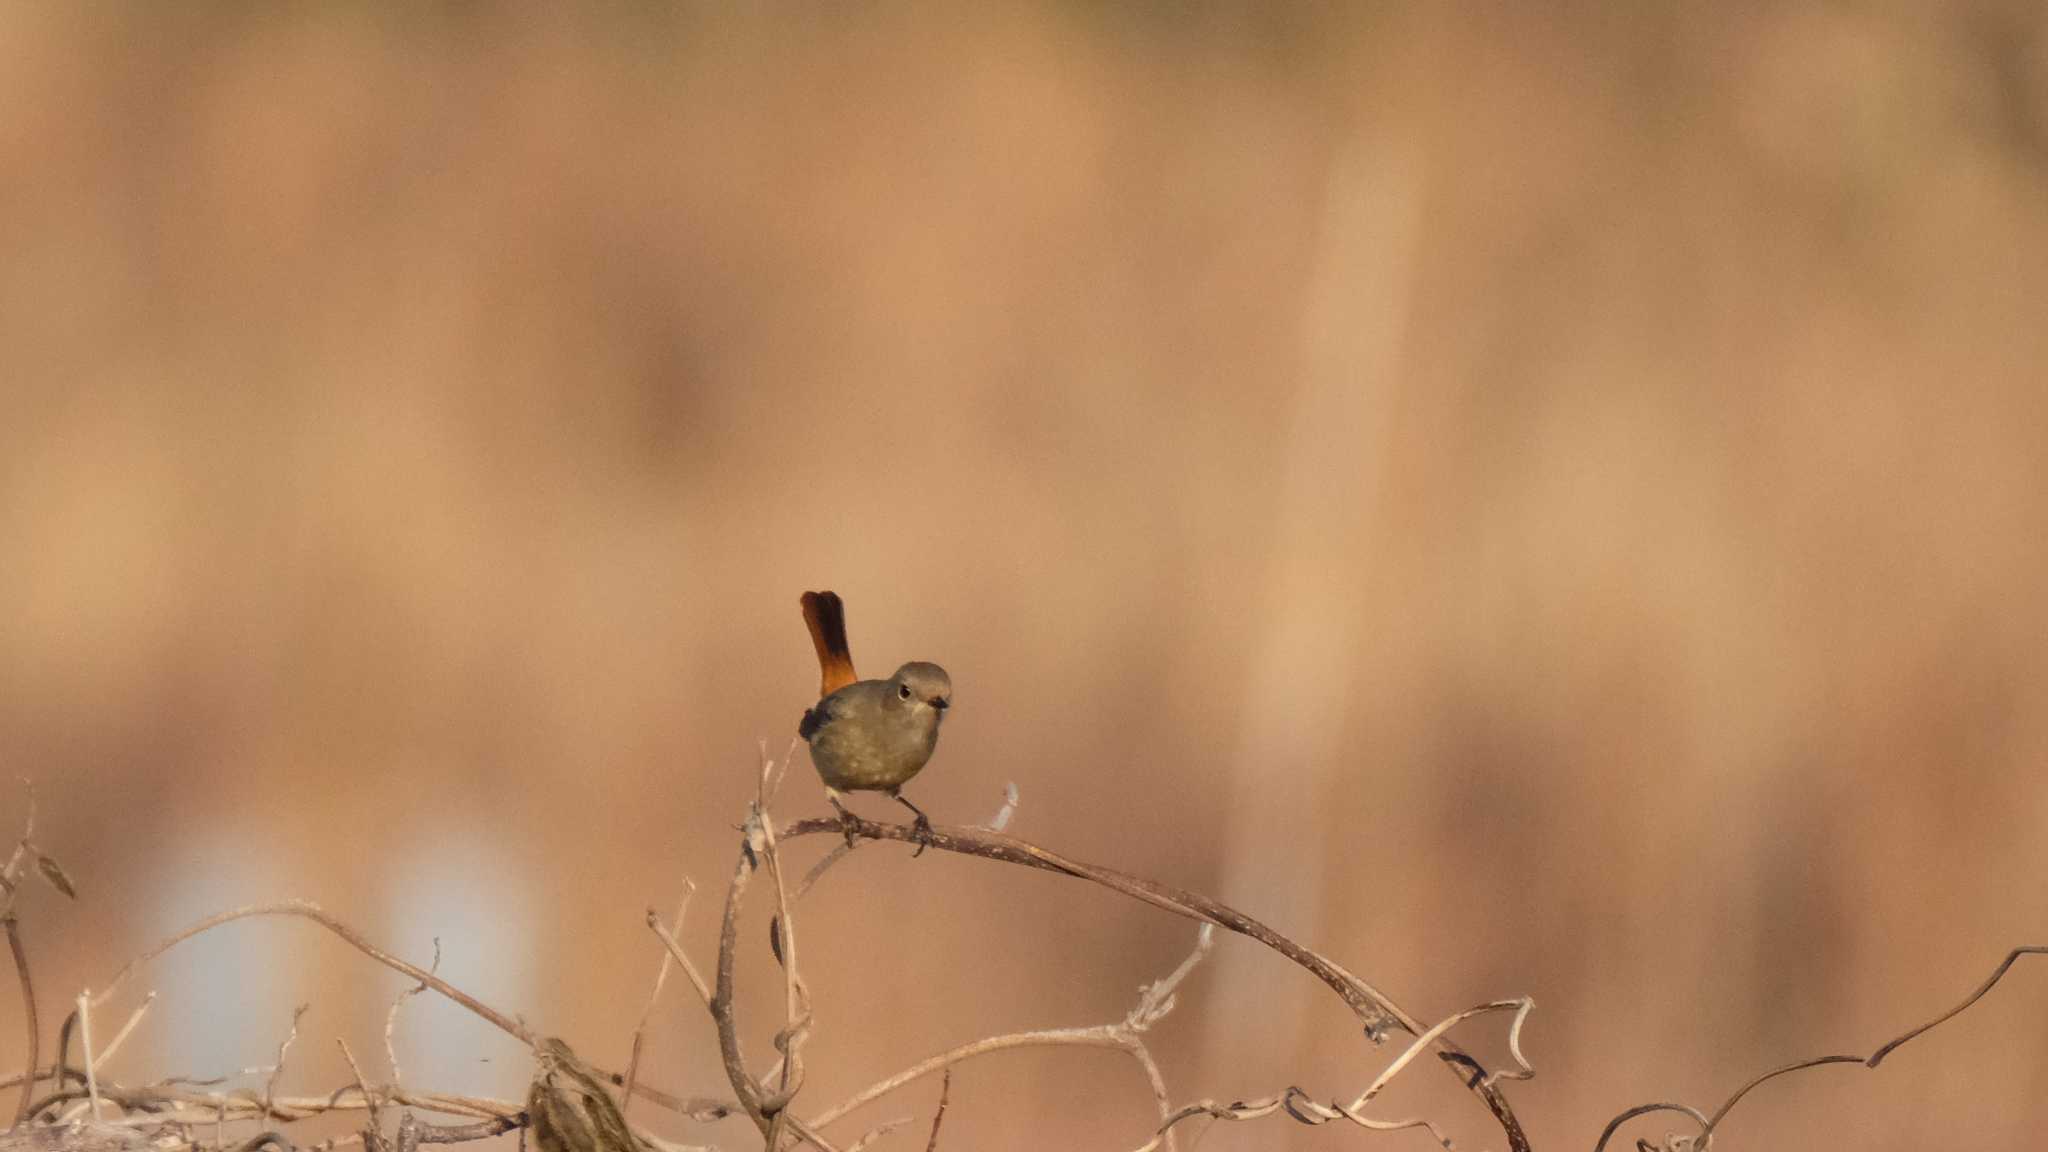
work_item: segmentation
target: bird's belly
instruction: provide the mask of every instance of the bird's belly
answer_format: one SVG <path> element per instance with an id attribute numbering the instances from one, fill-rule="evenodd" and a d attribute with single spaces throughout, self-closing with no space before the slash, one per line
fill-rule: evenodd
<path id="1" fill-rule="evenodd" d="M 862 734 L 843 724 L 831 723 L 814 735 L 810 745 L 813 762 L 826 785 L 837 790 L 891 790 L 901 786 L 917 774 L 930 759 L 932 744 L 922 739 L 875 738 L 872 734 Z"/>

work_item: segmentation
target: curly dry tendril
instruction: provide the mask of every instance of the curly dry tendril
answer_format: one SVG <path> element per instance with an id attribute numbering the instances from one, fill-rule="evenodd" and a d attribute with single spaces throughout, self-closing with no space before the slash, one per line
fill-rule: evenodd
<path id="1" fill-rule="evenodd" d="M 2048 945 L 2031 945 L 2013 948 L 1982 983 L 1959 1003 L 1934 1018 L 1912 1028 L 1880 1046 L 1870 1056 L 1834 1055 L 1801 1060 L 1772 1069 L 1742 1084 L 1710 1117 L 1688 1105 L 1673 1103 L 1647 1103 L 1622 1111 L 1607 1124 L 1594 1147 L 1594 1152 L 1603 1152 L 1618 1130 L 1630 1120 L 1664 1111 L 1688 1116 L 1698 1125 L 1697 1133 L 1668 1135 L 1662 1144 L 1667 1150 L 1700 1152 L 1709 1147 L 1716 1130 L 1738 1103 L 1761 1085 L 1780 1077 L 1812 1068 L 1831 1065 L 1858 1065 L 1874 1070 L 1894 1051 L 1966 1011 L 1991 991 L 2022 956 L 2048 954 Z"/>
<path id="2" fill-rule="evenodd" d="M 1433 1049 L 1439 1061 L 1485 1104 L 1506 1135 L 1511 1152 L 1528 1152 L 1531 1146 L 1498 1081 L 1530 1076 L 1527 1066 L 1512 1073 L 1493 1073 L 1444 1035 L 1445 1028 L 1428 1028 L 1381 992 L 1329 958 L 1294 941 L 1244 913 L 1198 893 L 1064 857 L 1030 843 L 983 829 L 953 827 L 926 830 L 854 818 L 803 818 L 781 831 L 784 840 L 818 834 L 898 841 L 1035 868 L 1087 880 L 1163 910 L 1247 936 L 1309 971 L 1339 995 L 1375 1039 L 1396 1031 L 1424 1039 L 1421 1046 Z M 1303 1108 L 1297 1118 L 1307 1122 L 1316 1112 Z M 1317 1105 L 1342 1116 L 1343 1105 Z M 1283 1107 L 1285 1093 L 1266 1113 Z M 1520 1007 L 1521 1000 L 1497 1002 Z M 1473 1011 L 1503 1010 L 1491 1005 Z"/>

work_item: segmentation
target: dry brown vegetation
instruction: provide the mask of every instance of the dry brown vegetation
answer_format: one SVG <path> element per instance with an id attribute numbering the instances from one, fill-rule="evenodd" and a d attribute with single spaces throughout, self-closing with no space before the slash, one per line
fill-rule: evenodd
<path id="1" fill-rule="evenodd" d="M 443 977 L 621 1073 L 645 1003 L 649 905 L 671 914 L 679 876 L 724 886 L 756 737 L 785 740 L 816 681 L 791 598 L 804 587 L 845 592 L 861 661 L 944 663 L 960 699 L 915 799 L 943 825 L 972 824 L 1017 780 L 1030 841 L 1216 897 L 1371 978 L 1424 1022 L 1526 994 L 1536 1088 L 1507 1087 L 1541 1147 L 1588 1141 L 1626 1101 L 1716 1102 L 1759 1070 L 1814 1052 L 1860 1053 L 1968 989 L 2010 946 L 2048 933 L 2048 388 L 2048 7 L 2035 0 L 1124 2 L 269 4 L 0 4 L 0 774 L 38 781 L 40 824 L 84 898 L 22 895 L 46 1064 L 72 997 L 160 939 L 218 911 L 301 896 L 423 967 L 440 937 Z M 800 949 L 816 1012 L 804 1104 L 822 1109 L 932 1054 L 993 1035 L 1113 1022 L 1190 952 L 1188 923 L 1092 884 L 977 859 L 889 850 L 833 870 L 803 906 Z M 154 989 L 155 1005 L 104 1070 L 121 1084 L 266 1067 L 306 1003 L 281 1094 L 353 1082 L 335 1034 L 382 1080 L 381 1024 L 408 981 L 307 925 L 234 921 L 176 948 L 93 1023 L 98 1047 Z M 1724 1146 L 2026 1147 L 2048 1126 L 2041 978 L 2022 965 L 1990 1002 L 1869 1072 L 1822 1069 L 1754 1091 L 1719 1129 Z M 1222 930 L 1148 1045 L 1177 1100 L 1304 1086 L 1327 1105 L 1369 1084 L 1356 1020 L 1314 975 Z M 956 1072 L 941 1145 L 993 1152 L 1136 1145 L 1158 1117 L 1135 1061 L 1105 1048 L 982 1060 Z M 441 996 L 408 999 L 394 1043 L 409 1083 L 518 1102 L 530 1084 L 527 1048 Z M 649 1019 L 637 1075 L 658 1086 L 723 1084 L 698 1008 L 675 982 Z M 1500 1147 L 1499 1127 L 1456 1078 L 1411 1064 L 1370 1115 L 1431 1117 L 1465 1148 Z M 1275 1116 L 1209 1127 L 1201 1152 L 1319 1152 L 1350 1142 L 1430 1143 Z M 0 995 L 0 1071 L 26 1067 L 20 996 Z M 1453 1033 L 1490 1068 L 1507 1067 L 1501 1014 Z M 741 1020 L 779 1019 L 780 981 L 740 980 Z M 719 918 L 698 912 L 675 935 L 708 964 Z M 941 1084 L 903 1089 L 921 1130 Z M 787 817 L 823 810 L 786 786 Z"/>
<path id="2" fill-rule="evenodd" d="M 371 1152 L 415 1152 L 421 1143 L 463 1143 L 517 1132 L 546 1152 L 684 1152 L 684 1147 L 630 1124 L 625 1110 L 639 1098 L 703 1125 L 741 1116 L 752 1121 L 769 1152 L 808 1146 L 823 1152 L 857 1152 L 911 1122 L 906 1118 L 876 1124 L 849 1142 L 825 1134 L 833 1123 L 935 1073 L 944 1084 L 929 1125 L 926 1152 L 937 1149 L 956 1064 L 1021 1048 L 1109 1047 L 1127 1053 L 1141 1068 L 1159 1114 L 1156 1129 L 1131 1152 L 1180 1152 L 1179 1129 L 1190 1121 L 1255 1121 L 1280 1113 L 1308 1127 L 1341 1120 L 1378 1134 L 1422 1128 L 1448 1151 L 1455 1143 L 1429 1117 L 1375 1117 L 1368 1108 L 1394 1078 L 1419 1059 L 1437 1062 L 1484 1103 L 1512 1152 L 1533 1148 L 1501 1084 L 1535 1077 L 1520 1040 L 1534 1002 L 1525 997 L 1479 1005 L 1428 1025 L 1331 959 L 1210 897 L 1063 856 L 1002 833 L 1018 801 L 1014 790 L 986 829 L 926 828 L 875 823 L 845 814 L 797 821 L 779 831 L 769 810 L 798 746 L 778 761 L 762 754 L 758 794 L 748 810 L 724 907 L 712 985 L 652 908 L 646 923 L 665 949 L 623 1073 L 607 1072 L 434 973 L 396 957 L 314 904 L 295 901 L 223 911 L 169 938 L 119 971 L 100 991 L 79 993 L 50 1066 L 40 1065 L 34 984 L 22 945 L 16 899 L 31 869 L 53 888 L 76 898 L 67 873 L 34 842 L 34 799 L 21 836 L 0 875 L 1 907 L 29 1026 L 27 1070 L 0 1083 L 19 1088 L 15 1123 L 0 1138 L 3 1152 L 302 1152 L 288 1126 L 317 1117 L 363 1112 L 364 1127 L 305 1146 L 303 1152 L 359 1145 Z M 862 840 L 890 840 L 1034 868 L 1089 882 L 1200 924 L 1196 948 L 1178 967 L 1144 988 L 1127 1016 L 1098 1026 L 1043 1029 L 988 1037 L 931 1056 L 820 1112 L 808 1113 L 804 1048 L 815 1026 L 808 987 L 799 968 L 796 905 L 826 870 L 849 856 Z M 103 1046 L 94 1046 L 92 1020 L 139 970 L 162 953 L 226 923 L 257 917 L 296 917 L 316 923 L 372 960 L 419 982 L 393 1000 L 383 1026 L 389 1081 L 369 1079 L 344 1039 L 335 1037 L 354 1079 L 324 1096 L 281 1096 L 277 1089 L 306 1008 L 299 1007 L 259 1090 L 223 1090 L 224 1077 L 169 1076 L 135 1087 L 100 1078 L 99 1066 L 122 1046 L 155 999 L 152 992 Z M 1182 984 L 1208 952 L 1217 926 L 1250 938 L 1313 974 L 1338 995 L 1374 1046 L 1394 1037 L 1400 1048 L 1351 1099 L 1323 1099 L 1293 1083 L 1272 1095 L 1176 1102 L 1146 1042 L 1146 1034 L 1175 1007 Z M 405 999 L 428 990 L 447 997 L 533 1050 L 536 1072 L 524 1103 L 406 1088 L 392 1036 Z M 674 963 L 711 1016 L 732 1099 L 678 1095 L 637 1078 L 646 1026 Z M 2048 947 L 2017 948 L 1962 1003 L 1862 1056 L 1823 1056 L 1782 1066 L 1749 1080 L 1710 1114 L 1689 1104 L 1651 1103 L 1623 1109 L 1598 1135 L 1595 1152 L 1638 1118 L 1664 1113 L 1688 1116 L 1697 1127 L 1634 1141 L 1640 1152 L 1707 1152 L 1723 1119 L 1754 1089 L 1777 1077 L 1831 1064 L 1854 1063 L 1875 1069 L 1893 1051 L 1962 1013 L 1991 991 L 2020 956 L 2048 952 Z M 735 995 L 743 903 L 756 874 L 765 874 L 774 898 L 768 946 L 786 989 L 774 1063 L 757 1074 L 743 1052 Z M 1505 1013 L 1511 1066 L 1490 1070 L 1450 1038 L 1468 1020 Z M 783 841 L 816 835 L 844 837 L 797 881 L 784 873 Z M 687 882 L 674 919 L 680 924 L 695 886 Z"/>

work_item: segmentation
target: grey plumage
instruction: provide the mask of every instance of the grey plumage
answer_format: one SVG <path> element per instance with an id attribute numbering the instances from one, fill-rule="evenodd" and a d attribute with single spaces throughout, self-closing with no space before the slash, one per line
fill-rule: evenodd
<path id="1" fill-rule="evenodd" d="M 929 762 L 951 697 L 951 681 L 943 668 L 925 661 L 904 664 L 887 680 L 857 681 L 833 692 L 804 714 L 797 733 L 810 744 L 812 759 L 826 786 L 835 791 L 882 791 L 893 795 Z"/>

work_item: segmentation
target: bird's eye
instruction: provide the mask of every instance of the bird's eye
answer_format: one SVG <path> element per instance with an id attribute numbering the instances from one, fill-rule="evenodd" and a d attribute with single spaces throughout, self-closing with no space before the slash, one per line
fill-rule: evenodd
<path id="1" fill-rule="evenodd" d="M 910 689 L 907 685 L 900 685 L 898 693 L 900 700 L 909 700 L 912 694 Z"/>

